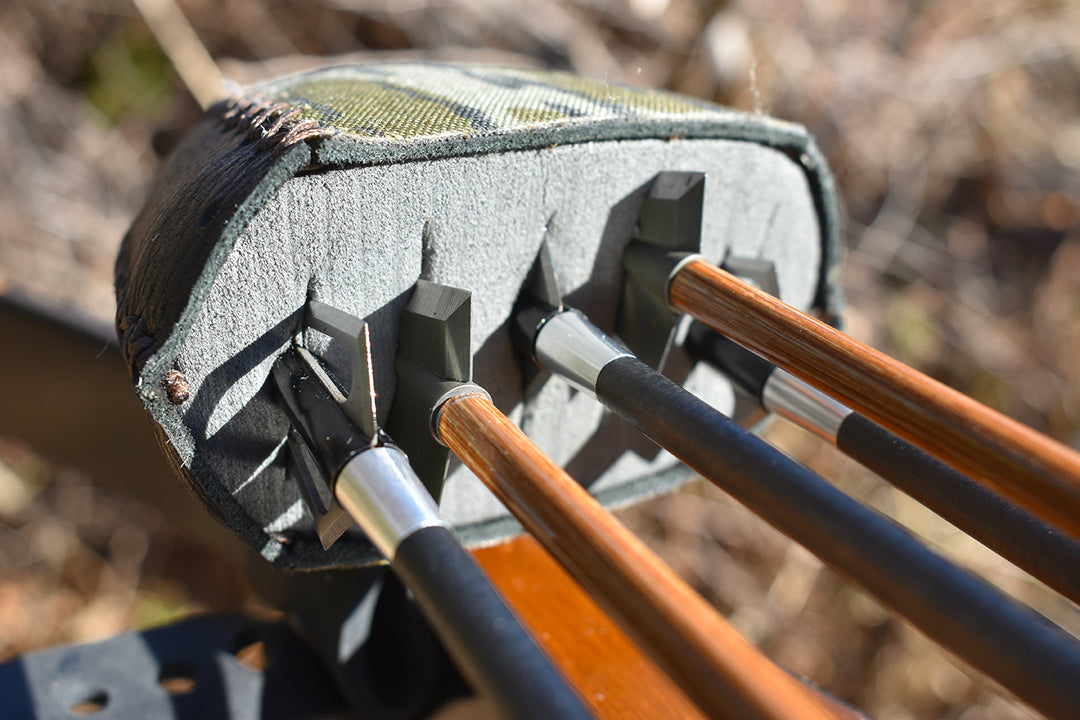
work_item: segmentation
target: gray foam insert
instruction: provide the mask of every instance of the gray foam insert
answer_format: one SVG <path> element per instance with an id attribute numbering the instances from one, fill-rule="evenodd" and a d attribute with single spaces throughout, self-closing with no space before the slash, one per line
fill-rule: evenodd
<path id="1" fill-rule="evenodd" d="M 663 170 L 707 172 L 702 244 L 704 254 L 717 262 L 729 254 L 775 262 L 782 300 L 809 309 L 819 286 L 822 263 L 820 226 L 805 170 L 784 153 L 753 143 L 725 140 L 628 140 L 310 172 L 290 179 L 245 227 L 211 285 L 177 357 L 195 400 L 181 409 L 182 424 L 161 423 L 181 459 L 202 482 L 219 482 L 270 538 L 262 552 L 271 561 L 288 550 L 291 537 L 314 535 L 313 520 L 303 504 L 282 453 L 287 424 L 265 383 L 275 358 L 296 337 L 320 355 L 344 382 L 349 378 L 343 351 L 317 332 L 300 330 L 306 300 L 316 299 L 369 320 L 379 415 L 385 419 L 395 390 L 394 364 L 398 317 L 418 276 L 472 291 L 473 376 L 540 447 L 605 502 L 618 504 L 665 489 L 690 475 L 674 459 L 605 414 L 598 402 L 558 379 L 550 380 L 536 396 L 523 403 L 519 367 L 508 340 L 507 325 L 512 305 L 544 239 L 548 243 L 558 281 L 568 300 L 606 331 L 613 333 L 622 282 L 621 255 L 650 179 Z M 518 530 L 501 505 L 466 468 L 453 464 L 440 505 L 469 543 L 491 542 Z M 705 366 L 694 367 L 677 353 L 668 365 L 685 371 L 684 386 L 728 414 L 735 403 L 729 383 Z M 353 561 L 375 558 L 356 530 L 341 542 L 354 545 Z"/>

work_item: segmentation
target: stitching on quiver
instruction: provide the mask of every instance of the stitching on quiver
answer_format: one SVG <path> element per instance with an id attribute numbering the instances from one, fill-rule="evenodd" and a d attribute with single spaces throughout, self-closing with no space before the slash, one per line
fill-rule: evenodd
<path id="1" fill-rule="evenodd" d="M 210 110 L 225 127 L 236 130 L 253 142 L 257 142 L 260 150 L 274 150 L 280 153 L 301 141 L 326 133 L 314 119 L 299 119 L 302 108 L 258 94 L 239 91 L 214 105 Z"/>
<path id="2" fill-rule="evenodd" d="M 153 336 L 147 329 L 146 324 L 142 317 L 131 312 L 128 295 L 130 275 L 129 255 L 126 246 L 118 255 L 115 267 L 115 287 L 118 301 L 117 305 L 116 322 L 119 344 L 122 355 L 132 375 L 132 382 L 136 382 L 144 366 L 153 354 L 154 346 Z M 126 244 L 130 239 L 124 239 Z"/>
<path id="3" fill-rule="evenodd" d="M 302 108 L 255 93 L 238 91 L 216 104 L 208 112 L 228 129 L 236 131 L 262 151 L 273 151 L 279 154 L 300 142 L 327 133 L 315 120 L 299 118 Z M 130 311 L 127 300 L 129 267 L 127 254 L 122 252 L 118 257 L 116 267 L 116 286 L 118 301 L 116 321 L 121 350 L 135 381 L 154 353 L 154 339 L 142 317 Z"/>
<path id="4" fill-rule="evenodd" d="M 120 347 L 125 360 L 132 372 L 133 378 L 137 378 L 145 364 L 153 353 L 153 337 L 147 330 L 145 323 L 139 315 L 119 315 L 117 327 L 119 332 Z"/>

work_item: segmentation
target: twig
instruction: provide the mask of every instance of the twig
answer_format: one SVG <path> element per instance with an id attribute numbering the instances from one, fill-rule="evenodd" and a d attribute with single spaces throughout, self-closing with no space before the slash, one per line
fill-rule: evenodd
<path id="1" fill-rule="evenodd" d="M 217 100 L 226 95 L 223 75 L 177 4 L 174 0 L 134 0 L 135 5 L 191 94 L 203 109 L 207 109 Z"/>

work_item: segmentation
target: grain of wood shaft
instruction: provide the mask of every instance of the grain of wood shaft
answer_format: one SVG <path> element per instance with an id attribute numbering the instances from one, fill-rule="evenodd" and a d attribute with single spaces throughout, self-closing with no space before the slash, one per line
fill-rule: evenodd
<path id="1" fill-rule="evenodd" d="M 768 660 L 555 463 L 545 455 L 484 396 L 469 395 L 452 398 L 441 407 L 437 426 L 443 442 L 477 475 L 527 529 L 668 673 L 694 702 L 712 717 L 805 718 L 842 718 L 839 710 Z"/>
<path id="2" fill-rule="evenodd" d="M 685 265 L 669 284 L 669 304 L 677 311 L 687 313 L 845 404 L 1071 535 L 1080 538 L 1080 456 L 1072 450 L 820 322 L 705 261 L 696 260 Z"/>

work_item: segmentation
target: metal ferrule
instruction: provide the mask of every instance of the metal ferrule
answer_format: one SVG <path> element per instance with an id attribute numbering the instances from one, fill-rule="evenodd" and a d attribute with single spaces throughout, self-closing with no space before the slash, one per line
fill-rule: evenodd
<path id="1" fill-rule="evenodd" d="M 840 426 L 852 410 L 780 368 L 776 368 L 766 380 L 762 394 L 762 403 L 767 410 L 787 419 L 835 444 Z"/>
<path id="2" fill-rule="evenodd" d="M 538 330 L 534 346 L 534 355 L 538 364 L 544 369 L 561 376 L 578 386 L 595 395 L 597 377 L 607 364 L 621 357 L 631 357 L 631 353 L 597 328 L 579 310 L 567 309 L 548 318 Z"/>
<path id="3" fill-rule="evenodd" d="M 691 263 L 699 260 L 708 262 L 706 258 L 701 254 L 697 253 L 681 253 L 671 252 L 669 255 L 671 267 L 664 285 L 664 297 L 669 306 L 671 305 L 671 287 L 676 277 L 685 267 Z"/>
<path id="4" fill-rule="evenodd" d="M 443 446 L 447 444 L 442 440 L 439 428 L 440 422 L 440 416 L 443 406 L 449 401 L 455 398 L 467 395 L 478 395 L 491 402 L 491 396 L 484 388 L 471 382 L 455 384 L 435 401 L 430 416 L 430 424 L 431 432 L 436 441 Z"/>
<path id="5" fill-rule="evenodd" d="M 392 561 L 400 544 L 406 537 L 423 528 L 433 526 L 449 526 L 441 516 L 431 496 L 414 473 L 404 453 L 392 446 L 382 446 L 361 452 L 350 459 L 339 475 L 335 487 L 335 494 L 338 501 L 349 513 L 385 558 Z"/>

